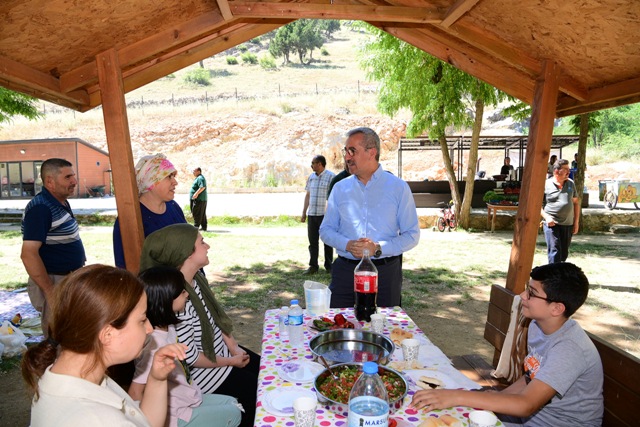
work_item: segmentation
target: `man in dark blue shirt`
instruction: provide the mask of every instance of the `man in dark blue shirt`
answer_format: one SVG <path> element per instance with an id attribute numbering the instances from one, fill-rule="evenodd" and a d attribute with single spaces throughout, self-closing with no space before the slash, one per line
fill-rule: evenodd
<path id="1" fill-rule="evenodd" d="M 49 311 L 47 304 L 54 286 L 69 273 L 82 267 L 86 260 L 85 251 L 79 235 L 79 227 L 67 199 L 75 193 L 77 179 L 71 163 L 64 159 L 52 158 L 43 162 L 41 169 L 43 188 L 29 203 L 25 209 L 22 221 L 23 244 L 21 254 L 22 261 L 29 276 L 28 291 L 32 304 L 42 315 L 42 329 L 45 337 L 48 337 L 48 321 Z"/>

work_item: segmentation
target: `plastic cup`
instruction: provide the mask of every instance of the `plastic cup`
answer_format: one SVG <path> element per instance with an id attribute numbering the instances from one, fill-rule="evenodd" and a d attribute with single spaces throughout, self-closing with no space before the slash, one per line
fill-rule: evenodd
<path id="1" fill-rule="evenodd" d="M 487 411 L 471 411 L 469 417 L 470 427 L 491 427 L 495 426 L 498 420 L 496 416 L 492 413 Z"/>
<path id="2" fill-rule="evenodd" d="M 401 346 L 403 353 L 404 361 L 409 362 L 414 361 L 418 359 L 419 349 L 420 345 L 418 340 L 413 338 L 409 338 L 402 341 Z"/>
<path id="3" fill-rule="evenodd" d="M 300 397 L 295 399 L 293 403 L 294 414 L 295 422 L 295 427 L 313 427 L 315 422 L 316 414 L 317 399 L 314 397 L 306 397 Z"/>
<path id="4" fill-rule="evenodd" d="M 376 333 L 382 333 L 384 329 L 384 316 L 380 314 L 372 314 L 371 317 L 371 330 Z"/>

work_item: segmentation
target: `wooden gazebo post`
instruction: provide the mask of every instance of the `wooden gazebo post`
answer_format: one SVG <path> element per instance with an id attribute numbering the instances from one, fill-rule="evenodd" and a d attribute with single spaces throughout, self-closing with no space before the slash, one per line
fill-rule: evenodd
<path id="1" fill-rule="evenodd" d="M 515 221 L 513 242 L 507 275 L 506 288 L 517 294 L 522 292 L 527 281 L 532 267 L 539 225 L 541 217 L 540 213 L 544 194 L 544 183 L 546 179 L 547 165 L 550 152 L 559 86 L 558 79 L 558 66 L 553 62 L 548 60 L 543 63 L 542 71 L 536 82 L 532 107 L 531 124 L 527 146 L 527 153 L 522 182 L 522 188 L 524 192 L 520 194 L 519 205 Z"/>
<path id="2" fill-rule="evenodd" d="M 113 180 L 116 193 L 116 201 L 121 231 L 124 252 L 127 269 L 136 275 L 139 269 L 140 255 L 144 238 L 131 146 L 130 136 L 122 76 L 116 49 L 110 49 L 96 56 L 96 60 L 107 142 L 110 156 Z"/>

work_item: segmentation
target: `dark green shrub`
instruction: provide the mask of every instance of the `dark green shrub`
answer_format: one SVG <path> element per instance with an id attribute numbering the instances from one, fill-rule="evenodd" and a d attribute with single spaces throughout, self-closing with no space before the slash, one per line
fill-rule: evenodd
<path id="1" fill-rule="evenodd" d="M 209 70 L 201 68 L 195 68 L 189 71 L 188 71 L 184 78 L 184 80 L 186 83 L 204 86 L 210 85 L 210 75 Z"/>
<path id="2" fill-rule="evenodd" d="M 250 52 L 246 52 L 241 55 L 241 58 L 243 62 L 243 63 L 254 64 L 258 64 L 258 59 L 256 55 Z"/>
<path id="3" fill-rule="evenodd" d="M 230 65 L 237 65 L 238 63 L 238 61 L 236 57 L 232 56 L 227 56 L 226 59 L 227 64 Z"/>

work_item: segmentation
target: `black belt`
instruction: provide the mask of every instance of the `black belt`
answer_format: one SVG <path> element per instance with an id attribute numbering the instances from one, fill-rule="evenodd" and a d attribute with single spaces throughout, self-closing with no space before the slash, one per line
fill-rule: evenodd
<path id="1" fill-rule="evenodd" d="M 52 275 L 56 275 L 65 276 L 69 274 L 70 274 L 76 270 L 68 270 L 70 271 L 62 272 L 47 272 L 47 274 Z"/>
<path id="2" fill-rule="evenodd" d="M 395 260 L 399 258 L 399 256 L 390 256 L 392 257 L 387 257 L 378 259 L 372 258 L 372 262 L 376 265 L 383 265 L 388 264 L 395 261 Z M 351 264 L 355 265 L 359 264 L 361 260 L 355 260 L 351 259 L 341 256 L 338 257 Z"/>

